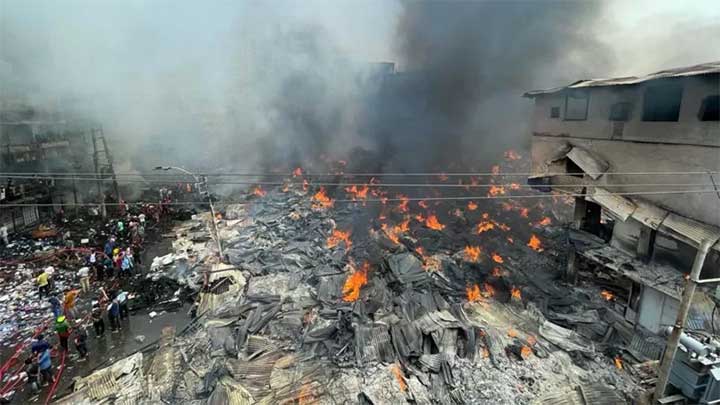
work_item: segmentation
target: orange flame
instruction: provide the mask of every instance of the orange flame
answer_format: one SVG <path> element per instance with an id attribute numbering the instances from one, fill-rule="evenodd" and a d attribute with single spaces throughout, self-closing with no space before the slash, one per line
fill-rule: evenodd
<path id="1" fill-rule="evenodd" d="M 293 177 L 297 177 L 302 176 L 303 172 L 301 168 L 300 167 L 296 167 L 298 168 L 294 169 L 292 173 Z"/>
<path id="2" fill-rule="evenodd" d="M 501 271 L 500 267 L 494 267 L 492 270 L 491 275 L 494 277 L 498 277 L 498 278 L 502 276 L 502 269 Z"/>
<path id="3" fill-rule="evenodd" d="M 503 231 L 507 232 L 511 230 L 511 228 L 507 225 L 503 223 L 498 223 L 500 224 L 497 224 L 499 228 Z"/>
<path id="4" fill-rule="evenodd" d="M 511 292 L 511 299 L 515 299 L 520 300 L 522 299 L 521 292 L 521 290 L 515 287 L 512 287 Z"/>
<path id="5" fill-rule="evenodd" d="M 426 219 L 425 224 L 428 228 L 435 230 L 443 230 L 446 226 L 440 223 L 435 215 L 431 215 Z"/>
<path id="6" fill-rule="evenodd" d="M 494 229 L 494 223 L 489 221 L 482 221 L 477 225 L 475 233 L 478 234 Z"/>
<path id="7" fill-rule="evenodd" d="M 366 185 L 360 186 L 362 187 L 358 187 L 355 185 L 350 186 L 352 187 L 347 187 L 346 186 L 345 191 L 351 194 L 352 196 L 353 201 L 358 200 L 366 200 L 367 198 L 367 194 L 370 188 Z"/>
<path id="8" fill-rule="evenodd" d="M 480 259 L 480 255 L 482 252 L 481 248 L 478 246 L 466 246 L 464 249 L 464 253 L 466 260 L 470 262 L 477 263 Z"/>
<path id="9" fill-rule="evenodd" d="M 621 357 L 620 356 L 616 356 L 614 359 L 614 362 L 615 366 L 618 370 L 622 370 L 623 368 L 623 362 Z"/>
<path id="10" fill-rule="evenodd" d="M 510 328 L 507 333 L 508 337 L 509 337 L 513 338 L 517 336 L 517 331 L 513 330 L 515 329 Z"/>
<path id="11" fill-rule="evenodd" d="M 523 207 L 519 209 L 519 213 L 521 217 L 526 218 L 528 218 L 529 213 L 529 209 L 524 207 Z"/>
<path id="12" fill-rule="evenodd" d="M 610 301 L 615 299 L 615 295 L 611 292 L 607 290 L 602 290 L 600 294 L 605 300 Z"/>
<path id="13" fill-rule="evenodd" d="M 400 242 L 399 238 L 401 234 L 403 234 L 409 231 L 409 224 L 410 220 L 407 219 L 400 223 L 401 224 L 396 225 L 391 228 L 386 224 L 382 224 L 381 227 L 384 232 L 390 240 L 394 242 L 395 244 L 399 244 Z"/>
<path id="14" fill-rule="evenodd" d="M 468 210 L 473 211 L 475 211 L 478 207 L 478 206 L 475 202 L 471 201 L 467 203 L 467 206 Z"/>
<path id="15" fill-rule="evenodd" d="M 504 259 L 498 254 L 494 252 L 493 252 L 491 256 L 492 260 L 497 263 L 500 264 L 504 263 Z"/>
<path id="16" fill-rule="evenodd" d="M 528 359 L 532 354 L 532 349 L 529 347 L 525 345 L 523 345 L 521 349 L 521 353 L 520 354 L 523 359 Z"/>
<path id="17" fill-rule="evenodd" d="M 518 154 L 515 150 L 511 149 L 506 151 L 505 150 L 504 155 L 505 159 L 511 161 L 518 160 L 522 158 L 522 156 Z"/>
<path id="18" fill-rule="evenodd" d="M 345 282 L 343 289 L 343 301 L 348 302 L 354 302 L 359 299 L 361 287 L 367 284 L 367 275 L 369 268 L 369 263 L 365 261 L 360 269 L 355 271 L 349 275 Z"/>
<path id="19" fill-rule="evenodd" d="M 409 202 L 409 198 L 403 195 L 398 195 L 398 197 L 401 201 L 398 206 L 398 208 L 400 212 L 407 213 L 409 210 L 408 206 Z"/>
<path id="20" fill-rule="evenodd" d="M 407 384 L 405 380 L 405 378 L 402 371 L 400 367 L 397 363 L 390 365 L 390 368 L 395 377 L 397 381 L 401 391 L 405 392 L 407 389 Z"/>
<path id="21" fill-rule="evenodd" d="M 537 222 L 537 225 L 543 226 L 547 226 L 552 224 L 552 222 L 551 218 L 547 217 L 543 217 L 540 221 Z"/>
<path id="22" fill-rule="evenodd" d="M 252 192 L 253 194 L 259 197 L 263 197 L 267 194 L 266 190 L 265 192 L 260 185 L 259 185 L 255 187 Z"/>
<path id="23" fill-rule="evenodd" d="M 489 188 L 488 195 L 489 196 L 493 196 L 502 195 L 506 194 L 505 188 L 502 186 L 497 186 L 493 185 Z"/>
<path id="24" fill-rule="evenodd" d="M 469 302 L 480 301 L 481 299 L 481 294 L 479 286 L 476 284 L 470 287 L 466 287 L 466 292 L 467 298 Z"/>
<path id="25" fill-rule="evenodd" d="M 425 222 L 425 220 L 426 220 L 424 216 L 420 214 L 414 216 L 415 220 L 419 222 Z"/>
<path id="26" fill-rule="evenodd" d="M 483 286 L 484 293 L 483 295 L 487 297 L 491 297 L 495 296 L 495 290 L 490 284 L 486 283 L 484 283 Z"/>
<path id="27" fill-rule="evenodd" d="M 315 403 L 315 399 L 314 394 L 312 387 L 309 383 L 305 383 L 301 388 L 300 392 L 298 394 L 297 399 L 299 405 L 309 405 Z"/>
<path id="28" fill-rule="evenodd" d="M 349 251 L 352 245 L 352 242 L 350 238 L 350 231 L 345 232 L 335 229 L 332 233 L 327 239 L 327 243 L 326 244 L 328 248 L 333 248 L 337 246 L 342 242 L 346 243 L 345 244 L 346 251 Z"/>
<path id="29" fill-rule="evenodd" d="M 542 252 L 544 249 L 542 248 L 542 244 L 540 240 L 536 235 L 532 234 L 527 246 L 538 252 Z"/>
<path id="30" fill-rule="evenodd" d="M 313 208 L 317 208 L 324 209 L 330 208 L 334 205 L 334 201 L 326 195 L 325 190 L 322 186 L 317 193 L 313 195 L 312 200 L 314 201 Z"/>

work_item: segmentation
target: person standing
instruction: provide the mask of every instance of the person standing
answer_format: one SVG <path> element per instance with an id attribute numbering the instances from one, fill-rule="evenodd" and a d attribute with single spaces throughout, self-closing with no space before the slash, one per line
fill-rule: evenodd
<path id="1" fill-rule="evenodd" d="M 62 306 L 60 301 L 55 295 L 51 295 L 49 299 L 49 302 L 55 319 L 62 314 Z"/>
<path id="2" fill-rule="evenodd" d="M 83 292 L 86 293 L 89 291 L 90 281 L 90 268 L 88 267 L 83 267 L 78 270 L 78 277 L 80 278 L 80 282 L 81 286 Z"/>
<path id="3" fill-rule="evenodd" d="M 0 240 L 2 240 L 4 246 L 8 246 L 9 244 L 8 234 L 8 230 L 6 225 L 2 225 L 4 226 L 0 226 Z"/>
<path id="4" fill-rule="evenodd" d="M 52 363 L 50 350 L 49 348 L 44 351 L 41 354 L 38 361 L 39 371 L 42 378 L 42 386 L 44 387 L 48 385 L 53 380 L 52 367 Z"/>
<path id="5" fill-rule="evenodd" d="M 76 306 L 77 298 L 79 291 L 75 288 L 65 292 L 64 303 L 64 314 L 67 318 L 71 318 L 73 319 L 77 318 Z"/>
<path id="6" fill-rule="evenodd" d="M 36 279 L 40 298 L 44 296 L 49 294 L 49 277 L 48 273 L 44 270 L 43 269 Z"/>
<path id="7" fill-rule="evenodd" d="M 120 329 L 119 317 L 120 313 L 120 307 L 116 297 L 112 301 L 108 307 L 107 312 L 108 310 L 108 316 L 110 321 L 111 331 L 113 333 L 117 333 Z"/>
<path id="8" fill-rule="evenodd" d="M 39 391 L 39 367 L 37 363 L 34 359 L 29 357 L 30 358 L 25 359 L 24 365 L 24 370 L 28 377 L 27 384 L 30 388 L 33 394 L 37 394 Z"/>
<path id="9" fill-rule="evenodd" d="M 76 329 L 74 343 L 77 350 L 81 358 L 77 361 L 86 361 L 88 353 L 87 344 L 87 333 L 84 327 L 80 327 Z"/>
<path id="10" fill-rule="evenodd" d="M 103 313 L 100 305 L 95 305 L 92 310 L 93 328 L 94 326 L 96 337 L 99 338 L 104 336 L 105 330 L 105 325 L 103 317 Z"/>
<path id="11" fill-rule="evenodd" d="M 129 312 L 127 298 L 128 300 L 128 293 L 121 290 L 117 295 L 117 299 L 119 306 L 119 315 L 120 319 L 129 319 Z"/>
<path id="12" fill-rule="evenodd" d="M 131 257 L 126 253 L 122 254 L 121 270 L 121 274 L 122 274 L 124 278 L 130 278 L 132 275 L 132 271 L 133 265 Z"/>
<path id="13" fill-rule="evenodd" d="M 65 316 L 61 315 L 56 319 L 55 326 L 55 330 L 58 336 L 60 344 L 64 351 L 67 352 L 69 347 L 68 343 L 70 332 L 70 327 L 67 321 Z"/>
<path id="14" fill-rule="evenodd" d="M 50 344 L 44 339 L 44 335 L 38 333 L 38 335 L 31 345 L 31 353 L 36 356 L 51 348 Z"/>

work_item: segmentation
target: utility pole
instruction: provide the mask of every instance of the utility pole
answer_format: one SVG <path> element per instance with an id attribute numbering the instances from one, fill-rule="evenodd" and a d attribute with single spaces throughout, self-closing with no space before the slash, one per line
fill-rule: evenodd
<path id="1" fill-rule="evenodd" d="M 100 200 L 101 212 L 102 217 L 104 218 L 107 216 L 107 212 L 105 202 L 105 197 L 102 182 L 101 172 L 99 158 L 99 154 L 95 129 L 91 129 L 91 134 L 93 146 L 93 159 L 97 183 L 97 187 Z"/>
<path id="2" fill-rule="evenodd" d="M 660 399 L 664 397 L 669 378 L 672 365 L 685 324 L 697 285 L 702 283 L 715 281 L 717 280 L 698 280 L 707 255 L 713 243 L 712 241 L 703 240 L 699 248 L 695 257 L 690 275 L 686 279 L 686 285 L 683 292 L 677 317 L 671 333 L 669 337 L 659 370 L 654 397 L 654 403 L 657 403 Z"/>

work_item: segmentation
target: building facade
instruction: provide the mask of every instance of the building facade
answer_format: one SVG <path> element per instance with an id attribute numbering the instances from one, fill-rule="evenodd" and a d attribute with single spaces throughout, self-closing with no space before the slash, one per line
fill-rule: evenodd
<path id="1" fill-rule="evenodd" d="M 701 278 L 720 277 L 720 191 L 720 108 L 720 61 L 695 66 L 666 70 L 645 76 L 580 81 L 564 87 L 529 92 L 524 95 L 534 101 L 531 130 L 533 175 L 528 181 L 546 191 L 569 193 L 575 196 L 575 218 L 571 235 L 575 249 L 570 255 L 568 276 L 573 279 L 580 257 L 619 277 L 615 285 L 619 310 L 627 322 L 655 332 L 674 322 L 683 284 L 682 277 L 689 272 L 698 249 L 705 240 L 713 246 L 705 261 Z"/>

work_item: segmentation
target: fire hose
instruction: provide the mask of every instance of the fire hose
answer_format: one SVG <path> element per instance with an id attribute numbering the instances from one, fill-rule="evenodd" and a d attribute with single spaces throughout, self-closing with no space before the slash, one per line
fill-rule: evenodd
<path id="1" fill-rule="evenodd" d="M 50 321 L 48 320 L 40 327 L 36 329 L 33 335 L 30 340 L 24 342 L 18 345 L 15 352 L 0 368 L 0 380 L 4 376 L 5 372 L 10 368 L 17 359 L 24 348 L 44 330 L 46 329 L 48 324 Z"/>

